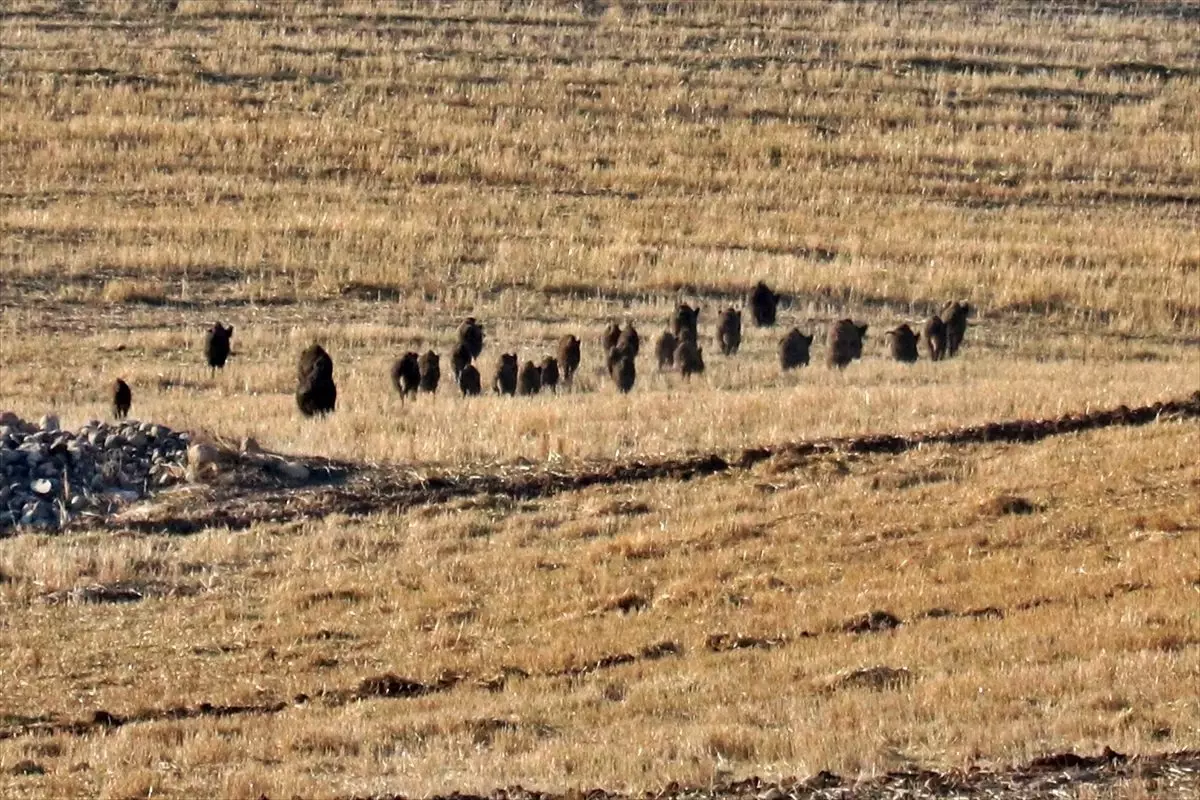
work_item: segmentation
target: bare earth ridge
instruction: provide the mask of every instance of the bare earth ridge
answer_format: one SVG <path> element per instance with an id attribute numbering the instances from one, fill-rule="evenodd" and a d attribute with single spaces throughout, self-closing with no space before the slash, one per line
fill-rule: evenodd
<path id="1" fill-rule="evenodd" d="M 525 463 L 499 466 L 482 474 L 421 474 L 405 468 L 369 467 L 325 459 L 306 461 L 312 485 L 301 489 L 234 479 L 206 488 L 210 498 L 198 503 L 194 491 L 164 495 L 157 503 L 137 506 L 113 520 L 119 526 L 143 532 L 187 533 L 218 525 L 240 530 L 261 521 L 279 522 L 332 513 L 362 515 L 383 510 L 398 510 L 476 495 L 501 495 L 516 499 L 531 499 L 599 485 L 628 484 L 660 479 L 681 480 L 737 469 L 746 469 L 775 456 L 799 459 L 838 451 L 865 454 L 895 454 L 934 444 L 1025 443 L 1117 425 L 1138 426 L 1164 419 L 1192 419 L 1200 417 L 1199 391 L 1188 398 L 1132 408 L 1124 406 L 1096 412 L 1066 414 L 1056 418 L 995 422 L 940 431 L 839 437 L 746 449 L 735 455 L 713 453 L 654 461 L 638 460 L 626 463 L 593 463 L 574 470 L 558 470 Z"/>

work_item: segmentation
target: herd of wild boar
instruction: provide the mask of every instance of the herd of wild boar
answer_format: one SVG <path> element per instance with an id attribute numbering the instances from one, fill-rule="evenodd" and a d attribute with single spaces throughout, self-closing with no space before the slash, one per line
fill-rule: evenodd
<path id="1" fill-rule="evenodd" d="M 516 353 L 502 353 L 492 374 L 491 387 L 497 394 L 530 395 L 571 385 L 581 361 L 581 340 L 570 333 L 559 340 L 556 355 L 521 363 Z M 909 364 L 918 360 L 921 337 L 929 358 L 935 362 L 955 355 L 962 344 L 972 309 L 968 302 L 950 301 L 916 333 L 906 322 L 886 332 L 891 358 Z M 680 302 L 654 344 L 658 370 L 676 369 L 685 379 L 705 371 L 703 349 L 699 344 L 699 309 Z M 317 343 L 300 353 L 296 399 L 299 410 L 306 416 L 323 415 L 335 411 L 337 398 L 332 357 Z M 631 322 L 623 328 L 614 322 L 605 327 L 600 342 L 608 374 L 622 394 L 633 390 L 642 338 Z M 480 395 L 485 387 L 476 363 L 484 348 L 484 327 L 472 316 L 461 322 L 450 358 L 452 377 L 463 396 Z M 422 354 L 407 352 L 391 365 L 391 382 L 402 399 L 414 394 L 436 392 L 441 380 L 440 354 L 430 350 Z M 843 318 L 830 325 L 826 364 L 841 369 L 860 357 L 868 326 Z M 808 365 L 814 336 L 792 327 L 777 343 L 780 368 L 785 371 Z M 714 339 L 725 357 L 737 354 L 742 340 L 742 311 L 731 307 L 719 312 Z M 780 296 L 760 281 L 749 294 L 746 304 L 756 327 L 775 326 Z M 205 354 L 210 370 L 222 369 L 231 353 L 232 327 L 217 323 L 205 335 Z M 129 384 L 119 378 L 113 385 L 113 412 L 118 419 L 127 416 L 132 401 Z"/>

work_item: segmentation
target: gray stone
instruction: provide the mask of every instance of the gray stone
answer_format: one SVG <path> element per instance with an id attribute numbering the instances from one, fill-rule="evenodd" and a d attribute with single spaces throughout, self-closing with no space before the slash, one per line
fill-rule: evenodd
<path id="1" fill-rule="evenodd" d="M 0 536 L 15 525 L 56 530 L 71 517 L 92 508 L 107 508 L 115 503 L 135 501 L 150 487 L 166 486 L 183 480 L 188 439 L 161 425 L 131 421 L 115 426 L 92 420 L 75 432 L 61 430 L 57 421 L 49 414 L 36 429 L 13 418 L 0 433 Z"/>
<path id="2" fill-rule="evenodd" d="M 105 493 L 108 498 L 115 502 L 124 503 L 133 502 L 140 498 L 140 494 L 138 492 L 126 489 L 111 489 Z"/>
<path id="3" fill-rule="evenodd" d="M 60 422 L 58 416 L 51 414 L 46 414 L 39 420 L 39 426 L 42 430 L 54 432 L 60 430 Z"/>
<path id="4" fill-rule="evenodd" d="M 308 480 L 310 473 L 307 467 L 300 463 L 281 461 L 276 467 L 279 473 L 290 480 L 297 481 L 303 481 Z"/>
<path id="5" fill-rule="evenodd" d="M 51 505 L 46 501 L 35 500 L 26 504 L 21 515 L 20 524 L 25 525 L 34 525 L 39 523 L 44 524 L 54 519 L 54 516 Z"/>

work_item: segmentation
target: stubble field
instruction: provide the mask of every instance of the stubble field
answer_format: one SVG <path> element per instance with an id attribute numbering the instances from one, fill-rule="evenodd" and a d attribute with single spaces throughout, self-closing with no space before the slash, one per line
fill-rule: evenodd
<path id="1" fill-rule="evenodd" d="M 15 1 L 0 9 L 0 407 L 34 419 L 54 411 L 68 428 L 108 414 L 108 384 L 119 375 L 132 385 L 134 417 L 341 465 L 346 485 L 295 488 L 298 513 L 275 513 L 282 494 L 263 496 L 261 521 L 219 513 L 256 496 L 221 483 L 181 487 L 107 522 L 0 538 L 0 794 L 19 796 L 360 796 L 490 790 L 503 785 L 639 791 L 834 771 L 848 781 L 906 769 L 1003 768 L 1058 751 L 1158 754 L 1200 749 L 1200 427 L 1192 417 L 1014 442 L 935 443 L 888 455 L 834 447 L 737 464 L 742 450 L 798 441 L 944 429 L 1183 398 L 1200 389 L 1200 70 L 1195 11 L 1183 3 L 320 3 L 292 6 L 214 1 L 56 3 Z M 564 332 L 583 339 L 583 368 L 572 391 L 530 398 L 460 398 L 451 385 L 403 404 L 387 382 L 390 362 L 406 350 L 450 352 L 458 320 L 471 313 L 485 323 L 484 379 L 502 351 L 540 360 Z M 597 337 L 607 321 L 633 322 L 651 340 L 679 300 L 700 304 L 707 373 L 688 382 L 642 355 L 635 390 L 621 396 L 606 376 Z M 961 354 L 942 363 L 889 361 L 883 331 L 921 321 L 954 297 L 976 306 Z M 677 472 L 508 496 L 515 481 L 711 454 L 732 466 L 685 480 Z M 761 279 L 785 295 L 777 328 L 747 328 L 741 353 L 723 358 L 711 338 L 717 314 Z M 317 340 L 334 358 L 340 406 L 327 420 L 304 420 L 295 409 L 295 358 Z M 870 325 L 864 358 L 840 372 L 823 366 L 828 323 L 848 316 Z M 1088 790 L 1096 796 L 1199 793 L 1195 776 L 1170 783 L 1135 775 Z M 775 344 L 792 325 L 815 335 L 812 367 L 781 374 Z M 234 325 L 234 357 L 216 376 L 203 366 L 202 333 L 217 319 Z M 443 475 L 478 490 L 396 497 L 371 488 Z M 137 603 L 88 602 L 90 586 L 137 588 Z M 847 630 L 873 610 L 892 615 L 865 632 Z"/>

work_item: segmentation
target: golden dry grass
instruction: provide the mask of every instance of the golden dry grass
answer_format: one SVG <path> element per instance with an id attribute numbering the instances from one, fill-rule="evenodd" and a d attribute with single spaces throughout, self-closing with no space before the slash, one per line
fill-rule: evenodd
<path id="1" fill-rule="evenodd" d="M 134 386 L 134 416 L 294 451 L 359 461 L 471 466 L 522 459 L 632 458 L 869 431 L 904 431 L 1163 399 L 1200 390 L 1199 65 L 1187 6 L 1157 1 L 1110 11 L 1029 3 L 323 3 L 298 6 L 183 0 L 173 15 L 138 1 L 90 4 L 79 14 L 55 3 L 15 0 L 0 11 L 0 405 L 34 418 L 53 410 L 70 426 L 106 413 L 105 387 L 119 374 Z M 201 703 L 259 703 L 349 688 L 387 670 L 430 683 L 448 671 L 486 680 L 511 665 L 529 672 L 495 693 L 467 682 L 428 697 L 295 706 L 273 715 L 134 723 L 111 732 L 0 739 L 0 793 L 22 796 L 337 795 L 538 785 L 656 789 L 671 780 L 1015 762 L 1056 749 L 1175 750 L 1200 746 L 1194 685 L 1200 678 L 1197 425 L 1174 423 L 1011 446 L 935 448 L 896 457 L 826 458 L 692 482 L 606 488 L 524 503 L 486 497 L 411 511 L 173 537 L 113 531 L 0 540 L 0 714 L 75 718 Z M 449 350 L 457 320 L 471 312 L 488 325 L 484 373 L 503 350 L 540 358 L 563 332 L 579 333 L 586 353 L 577 391 L 552 398 L 460 400 L 450 388 L 403 406 L 387 384 L 388 363 L 406 349 Z M 815 333 L 847 314 L 872 325 L 865 359 L 838 373 L 818 365 L 783 377 L 774 364 L 778 331 L 747 330 L 741 355 L 725 360 L 709 342 L 717 311 L 762 278 L 792 298 L 780 321 Z M 700 302 L 709 373 L 689 385 L 641 360 L 638 388 L 623 398 L 604 380 L 596 338 L 608 319 L 630 319 L 650 339 L 679 297 Z M 883 330 L 925 317 L 953 296 L 979 307 L 958 360 L 904 367 L 884 359 Z M 323 423 L 299 419 L 292 396 L 296 353 L 317 338 L 334 354 L 341 408 Z M 131 605 L 46 604 L 49 592 L 126 581 L 156 596 Z M 211 378 L 198 352 L 204 329 L 218 318 L 236 325 L 230 367 Z M 665 640 L 683 654 L 575 676 L 549 674 Z M 879 665 L 911 670 L 913 682 L 898 689 L 834 688 L 848 670 Z M 828 629 L 873 608 L 906 620 L 895 632 L 855 636 Z M 790 639 L 777 648 L 710 652 L 713 633 Z M 604 608 L 635 593 L 649 605 L 627 615 Z M 1029 500 L 1034 514 L 1002 514 L 1005 494 Z M 921 615 L 994 607 L 1003 618 Z M 9 775 L 26 758 L 47 767 L 45 776 Z"/>
<path id="2" fill-rule="evenodd" d="M 0 214 L 6 272 L 28 279 L 53 276 L 85 286 L 112 278 L 157 276 L 175 296 L 272 300 L 329 296 L 353 285 L 396 289 L 454 305 L 514 287 L 514 302 L 531 302 L 539 289 L 673 293 L 679 287 L 742 291 L 753 274 L 795 293 L 919 303 L 968 294 L 986 308 L 1040 311 L 1123 329 L 1195 330 L 1197 257 L 1196 64 L 1185 20 L 1171 18 L 1171 4 L 1142 4 L 1140 13 L 1043 15 L 1027 4 L 795 4 L 675 6 L 665 15 L 613 6 L 599 16 L 581 15 L 574 4 L 342 4 L 287 12 L 263 6 L 184 1 L 177 15 L 149 13 L 145 4 L 104 4 L 85 16 L 39 17 L 46 3 L 20 2 L 5 20 L 5 129 L 0 140 L 10 182 Z"/>
<path id="3" fill-rule="evenodd" d="M 722 771 L 779 775 L 830 769 L 856 774 L 904 766 L 1010 762 L 1055 749 L 1146 751 L 1197 746 L 1195 694 L 1186 689 L 1199 676 L 1197 430 L 1195 423 L 1171 423 L 1138 430 L 1111 430 L 1030 445 L 935 448 L 901 457 L 828 457 L 795 465 L 769 462 L 750 475 L 587 492 L 523 504 L 496 498 L 355 520 L 338 517 L 234 533 L 216 530 L 188 537 L 24 536 L 5 545 L 0 568 L 18 580 L 0 588 L 6 609 L 4 671 L 22 678 L 0 686 L 0 704 L 14 712 L 86 718 L 98 707 L 124 716 L 148 707 L 273 701 L 355 687 L 363 678 L 389 671 L 431 684 L 448 672 L 486 680 L 512 666 L 530 673 L 495 693 L 468 683 L 422 699 L 370 700 L 330 708 L 318 702 L 266 716 L 136 723 L 109 735 L 26 737 L 0 743 L 0 764 L 32 757 L 52 769 L 29 789 L 90 794 L 124 785 L 135 768 L 161 792 L 234 785 L 252 775 L 270 796 L 487 788 L 499 785 L 650 787 L 673 779 L 705 783 Z M 47 604 L 38 598 L 57 588 L 117 582 L 163 582 L 181 594 L 131 605 Z M 541 675 L 663 641 L 678 643 L 682 654 L 575 677 Z M 915 679 L 900 690 L 835 687 L 845 671 L 877 665 L 909 669 Z M 906 621 L 894 631 L 858 636 L 831 631 L 856 614 L 878 608 Z M 773 650 L 709 651 L 705 642 L 715 633 L 793 640 Z M 993 500 L 1017 494 L 1037 508 L 1028 516 L 999 513 Z M 605 609 L 628 592 L 644 597 L 647 607 L 628 614 Z M 937 617 L 937 613 L 999 609 L 977 617 Z"/>

